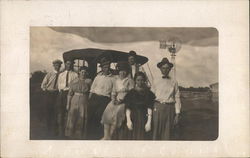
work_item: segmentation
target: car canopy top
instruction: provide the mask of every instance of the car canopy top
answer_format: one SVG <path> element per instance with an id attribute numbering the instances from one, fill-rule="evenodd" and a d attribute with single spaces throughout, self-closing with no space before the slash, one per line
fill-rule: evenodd
<path id="1" fill-rule="evenodd" d="M 68 51 L 63 54 L 63 57 L 64 61 L 67 60 L 76 60 L 76 59 L 88 61 L 86 62 L 90 63 L 88 62 L 94 63 L 92 62 L 98 63 L 99 61 L 99 57 L 103 55 L 108 54 L 110 57 L 111 55 L 111 62 L 117 63 L 119 61 L 126 61 L 128 57 L 128 53 L 126 52 L 114 50 L 108 50 L 92 48 L 89 48 L 85 49 L 77 49 Z M 148 60 L 148 58 L 143 56 L 137 55 L 136 59 L 137 63 L 141 64 L 141 65 L 145 64 Z"/>

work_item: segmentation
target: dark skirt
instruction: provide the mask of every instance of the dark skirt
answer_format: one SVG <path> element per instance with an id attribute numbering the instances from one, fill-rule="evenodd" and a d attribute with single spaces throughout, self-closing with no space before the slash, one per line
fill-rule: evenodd
<path id="1" fill-rule="evenodd" d="M 128 129 L 126 124 L 126 120 L 124 123 L 121 127 L 122 128 L 118 129 L 117 134 L 116 132 L 117 138 L 115 139 L 130 140 L 150 140 L 152 139 L 152 135 L 151 131 L 147 132 L 145 131 L 145 127 L 147 120 L 147 115 L 146 117 L 147 111 L 147 109 L 138 109 L 140 108 L 131 110 L 131 118 L 133 129 L 131 130 Z"/>
<path id="2" fill-rule="evenodd" d="M 170 140 L 171 138 L 172 132 L 174 128 L 173 121 L 174 123 L 175 109 L 174 103 L 170 104 L 162 104 L 158 102 L 155 102 L 153 112 L 153 140 Z"/>
<path id="3" fill-rule="evenodd" d="M 102 116 L 105 109 L 111 99 L 109 97 L 98 95 L 94 93 L 93 93 L 89 101 L 88 112 L 88 118 L 87 139 L 93 140 L 97 140 L 102 138 L 104 134 L 104 131 L 103 126 L 101 123 Z"/>
<path id="4" fill-rule="evenodd" d="M 57 126 L 57 130 L 59 137 L 63 137 L 65 136 L 64 134 L 65 128 L 65 124 L 67 117 L 66 113 L 67 115 L 66 109 L 67 101 L 68 91 L 60 91 L 58 97 L 57 96 L 56 110 Z"/>

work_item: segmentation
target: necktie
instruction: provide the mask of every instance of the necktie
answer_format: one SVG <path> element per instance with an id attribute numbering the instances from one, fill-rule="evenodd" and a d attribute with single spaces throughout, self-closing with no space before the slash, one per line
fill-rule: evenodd
<path id="1" fill-rule="evenodd" d="M 58 73 L 57 71 L 55 80 L 54 84 L 53 89 L 56 89 L 57 82 L 59 75 L 59 71 Z"/>
<path id="2" fill-rule="evenodd" d="M 66 78 L 66 87 L 68 87 L 69 74 L 69 71 L 67 71 Z"/>

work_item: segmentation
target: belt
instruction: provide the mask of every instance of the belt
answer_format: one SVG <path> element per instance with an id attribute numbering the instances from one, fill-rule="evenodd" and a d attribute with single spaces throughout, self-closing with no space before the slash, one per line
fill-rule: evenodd
<path id="1" fill-rule="evenodd" d="M 59 92 L 62 93 L 66 93 L 70 91 L 68 90 L 60 90 Z"/>
<path id="2" fill-rule="evenodd" d="M 97 94 L 95 93 L 91 93 L 93 94 L 100 97 L 105 97 L 110 98 L 110 97 L 102 95 Z"/>
<path id="3" fill-rule="evenodd" d="M 76 93 L 75 91 L 74 95 L 81 96 L 88 94 L 86 93 Z"/>
<path id="4" fill-rule="evenodd" d="M 162 104 L 174 104 L 174 102 L 161 102 L 157 100 L 155 102 Z"/>

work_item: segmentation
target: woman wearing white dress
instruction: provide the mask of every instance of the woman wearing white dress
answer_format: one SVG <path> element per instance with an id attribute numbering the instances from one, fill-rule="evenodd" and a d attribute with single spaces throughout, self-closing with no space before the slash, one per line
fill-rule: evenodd
<path id="1" fill-rule="evenodd" d="M 126 62 L 120 62 L 117 64 L 117 68 L 119 73 L 117 77 L 116 76 L 115 85 L 112 91 L 112 99 L 111 101 L 106 108 L 104 112 L 102 117 L 102 121 L 101 121 L 104 126 L 104 135 L 103 139 L 106 140 L 110 140 L 115 130 L 119 128 L 124 120 L 125 120 L 125 105 L 123 101 L 124 98 L 128 91 L 132 89 L 134 87 L 134 83 L 132 79 L 128 76 L 129 66 Z"/>

